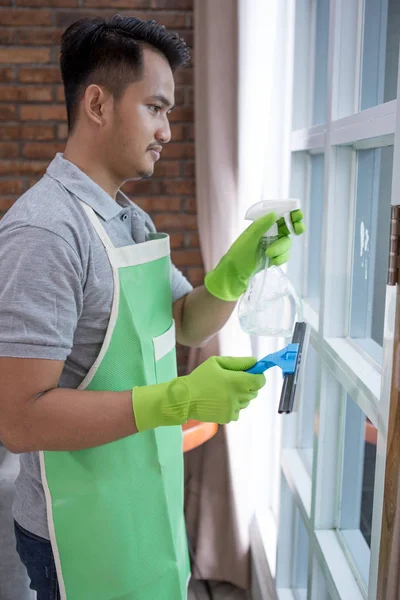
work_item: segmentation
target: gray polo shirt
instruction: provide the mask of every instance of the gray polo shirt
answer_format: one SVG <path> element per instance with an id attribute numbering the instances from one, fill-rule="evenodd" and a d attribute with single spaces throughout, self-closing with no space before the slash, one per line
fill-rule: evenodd
<path id="1" fill-rule="evenodd" d="M 77 388 L 98 355 L 107 329 L 113 294 L 113 280 L 111 268 L 103 246 L 87 217 L 78 199 L 82 199 L 94 209 L 116 247 L 143 242 L 148 234 L 155 229 L 149 216 L 119 191 L 116 202 L 77 167 L 58 154 L 49 166 L 43 178 L 19 199 L 0 222 L 0 356 L 9 357 L 52 359 L 65 361 L 59 385 L 66 388 Z M 16 482 L 16 498 L 12 514 L 22 527 L 41 537 L 49 539 L 44 493 L 41 482 L 38 452 L 21 454 L 19 475 Z M 192 291 L 191 286 L 181 273 L 172 265 L 171 281 L 173 302 Z"/>

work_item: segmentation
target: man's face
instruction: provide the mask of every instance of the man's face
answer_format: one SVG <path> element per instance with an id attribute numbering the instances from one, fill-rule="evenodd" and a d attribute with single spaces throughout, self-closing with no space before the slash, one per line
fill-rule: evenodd
<path id="1" fill-rule="evenodd" d="M 149 177 L 153 174 L 155 162 L 159 159 L 163 144 L 170 141 L 171 133 L 168 120 L 168 116 L 174 104 L 174 81 L 172 71 L 166 58 L 150 49 L 145 48 L 144 53 L 144 67 L 143 76 L 141 80 L 128 85 L 121 98 L 114 102 L 113 118 L 106 132 L 107 160 L 116 176 L 122 180 Z"/>

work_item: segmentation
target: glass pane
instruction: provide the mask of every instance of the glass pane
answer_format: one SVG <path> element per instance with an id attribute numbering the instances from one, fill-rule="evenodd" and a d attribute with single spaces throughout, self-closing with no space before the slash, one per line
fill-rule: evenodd
<path id="1" fill-rule="evenodd" d="M 315 40 L 314 79 L 314 90 L 313 105 L 312 126 L 326 122 L 327 90 L 328 54 L 329 26 L 329 20 L 330 0 L 317 0 L 316 13 Z"/>
<path id="2" fill-rule="evenodd" d="M 315 557 L 313 561 L 312 582 L 312 587 L 311 600 L 330 600 L 330 596 L 327 589 L 327 585 L 317 561 Z"/>
<path id="3" fill-rule="evenodd" d="M 299 411 L 298 447 L 302 456 L 306 467 L 310 475 L 312 474 L 313 446 L 314 438 L 314 426 L 315 412 L 318 390 L 317 386 L 318 384 L 318 357 L 316 351 L 310 342 L 307 353 L 305 372 L 307 376 L 304 380 L 303 384 L 303 389 Z"/>
<path id="4" fill-rule="evenodd" d="M 350 336 L 358 341 L 376 361 L 381 362 L 382 358 L 386 288 L 389 245 L 392 176 L 393 164 L 393 145 L 382 148 L 358 151 L 357 188 L 353 258 Z"/>
<path id="5" fill-rule="evenodd" d="M 293 594 L 296 600 L 307 600 L 308 578 L 309 545 L 309 540 L 307 531 L 304 525 L 298 509 L 296 507 L 295 516 L 295 533 L 296 537 L 295 542 L 295 555 L 293 565 L 293 576 L 292 584 Z"/>
<path id="6" fill-rule="evenodd" d="M 364 0 L 364 14 L 363 43 L 361 79 L 361 91 L 360 106 L 361 110 L 395 99 L 397 95 L 397 80 L 400 32 L 400 3 L 396 0 Z"/>
<path id="7" fill-rule="evenodd" d="M 308 220 L 307 226 L 308 228 L 308 258 L 307 293 L 306 295 L 310 302 L 317 311 L 319 307 L 320 289 L 320 264 L 322 233 L 323 202 L 324 184 L 324 155 L 320 154 L 318 155 L 312 155 L 310 159 L 310 194 Z"/>
<path id="8" fill-rule="evenodd" d="M 349 395 L 346 400 L 344 452 L 342 479 L 342 488 L 339 523 L 339 527 L 357 568 L 366 584 L 368 583 L 369 570 L 374 483 L 375 474 L 377 430 Z"/>
<path id="9" fill-rule="evenodd" d="M 292 126 L 293 130 L 310 127 L 310 86 L 309 82 L 310 76 L 310 30 L 312 23 L 312 8 L 310 0 L 296 0 L 295 9 L 294 73 L 293 88 L 292 119 Z"/>

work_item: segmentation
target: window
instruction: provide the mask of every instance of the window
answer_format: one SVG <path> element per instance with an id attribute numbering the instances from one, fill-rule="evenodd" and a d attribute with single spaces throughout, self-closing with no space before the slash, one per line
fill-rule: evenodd
<path id="1" fill-rule="evenodd" d="M 342 479 L 340 499 L 338 510 L 338 528 L 345 544 L 350 553 L 356 568 L 366 586 L 368 582 L 370 559 L 371 533 L 373 510 L 373 500 L 376 454 L 377 430 L 350 396 L 348 394 L 344 401 L 345 406 L 344 415 L 344 438 L 342 464 Z"/>
<path id="2" fill-rule="evenodd" d="M 314 558 L 312 570 L 314 575 L 312 585 L 311 600 L 331 600 L 324 577 L 319 566 L 318 560 Z"/>
<path id="3" fill-rule="evenodd" d="M 309 546 L 309 541 L 307 531 L 298 510 L 295 510 L 295 558 L 293 566 L 292 579 L 292 587 L 294 591 L 294 596 L 296 600 L 307 600 L 308 578 Z"/>
<path id="4" fill-rule="evenodd" d="M 282 418 L 280 523 L 278 532 L 277 581 L 278 594 L 290 590 L 290 598 L 374 600 L 376 596 L 385 462 L 375 449 L 383 442 L 387 426 L 391 373 L 391 333 L 394 323 L 395 291 L 386 285 L 392 198 L 398 204 L 400 179 L 394 177 L 397 148 L 396 124 L 400 128 L 397 94 L 400 27 L 400 4 L 394 0 L 329 0 L 297 0 L 294 18 L 294 52 L 290 195 L 301 199 L 306 217 L 307 234 L 295 242 L 287 273 L 303 298 L 304 315 L 312 330 L 298 412 Z M 304 552 L 299 556 L 299 539 Z"/>
<path id="5" fill-rule="evenodd" d="M 307 374 L 302 383 L 302 390 L 301 397 L 298 409 L 298 437 L 297 446 L 310 477 L 312 473 L 313 451 L 314 438 L 315 416 L 316 406 L 319 393 L 318 368 L 318 354 L 310 342 L 307 354 L 305 372 Z"/>
<path id="6" fill-rule="evenodd" d="M 326 122 L 327 92 L 328 53 L 329 25 L 329 18 L 330 0 L 320 0 L 316 3 L 315 10 L 315 24 L 314 79 L 313 110 L 312 121 L 312 125 L 316 125 Z"/>
<path id="7" fill-rule="evenodd" d="M 388 263 L 390 224 L 391 188 L 393 165 L 393 145 L 382 148 L 363 150 L 357 152 L 357 182 L 352 270 L 352 293 L 350 331 L 350 336 L 358 341 L 373 358 L 381 364 L 382 356 L 386 285 L 386 278 Z"/>
<path id="8" fill-rule="evenodd" d="M 310 182 L 309 207 L 307 212 L 308 220 L 307 249 L 307 289 L 306 296 L 313 308 L 318 311 L 320 294 L 320 262 L 322 235 L 323 202 L 324 186 L 324 156 L 320 154 L 310 156 Z"/>
<path id="9" fill-rule="evenodd" d="M 360 109 L 363 110 L 395 99 L 397 90 L 397 79 L 399 48 L 400 22 L 400 6 L 397 0 L 364 0 L 364 15 L 361 86 Z"/>

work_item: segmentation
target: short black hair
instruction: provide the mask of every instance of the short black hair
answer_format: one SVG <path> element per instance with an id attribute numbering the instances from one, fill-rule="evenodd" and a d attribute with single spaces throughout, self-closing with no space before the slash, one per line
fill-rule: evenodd
<path id="1" fill-rule="evenodd" d="M 116 15 L 108 18 L 92 18 L 79 20 L 68 27 L 63 34 L 61 42 L 60 65 L 64 87 L 69 131 L 73 128 L 76 119 L 78 105 L 87 86 L 93 83 L 105 86 L 117 99 L 121 96 L 130 82 L 140 79 L 143 69 L 143 46 L 148 45 L 164 55 L 168 61 L 173 72 L 178 68 L 185 66 L 190 60 L 189 48 L 177 33 L 169 32 L 154 20 L 145 21 L 135 17 L 125 17 Z"/>

